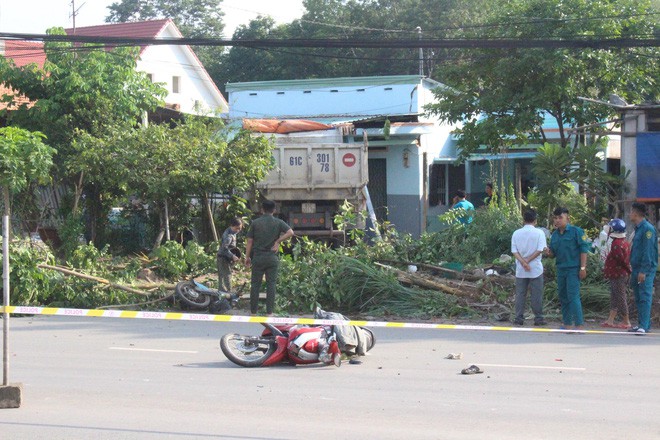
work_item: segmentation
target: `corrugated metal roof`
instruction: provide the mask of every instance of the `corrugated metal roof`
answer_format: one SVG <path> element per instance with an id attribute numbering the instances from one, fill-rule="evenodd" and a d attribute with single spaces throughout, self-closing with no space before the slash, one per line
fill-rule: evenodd
<path id="1" fill-rule="evenodd" d="M 352 87 L 369 86 L 381 86 L 403 84 L 417 84 L 421 82 L 425 82 L 431 86 L 431 88 L 442 86 L 442 84 L 434 80 L 418 75 L 392 75 L 388 76 L 341 77 L 335 78 L 318 78 L 285 80 L 261 81 L 226 83 L 226 90 L 229 92 L 251 90 L 279 90 L 283 89 L 288 90 L 311 89 L 346 86 Z"/>

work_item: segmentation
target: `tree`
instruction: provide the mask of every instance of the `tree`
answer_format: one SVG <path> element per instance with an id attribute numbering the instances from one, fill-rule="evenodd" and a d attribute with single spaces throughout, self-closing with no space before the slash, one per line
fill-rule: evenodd
<path id="1" fill-rule="evenodd" d="M 270 17 L 259 17 L 235 31 L 233 39 L 260 38 L 363 38 L 384 39 L 417 38 L 417 26 L 422 27 L 424 37 L 440 38 L 451 35 L 456 24 L 469 25 L 476 22 L 490 7 L 491 0 L 474 0 L 469 2 L 454 0 L 304 0 L 305 12 L 301 18 L 290 23 L 276 26 Z M 419 72 L 419 55 L 417 49 L 365 49 L 353 48 L 255 49 L 232 47 L 223 58 L 218 76 L 230 82 L 260 80 L 379 75 L 414 74 Z M 436 64 L 447 57 L 447 51 L 438 49 L 424 52 L 425 67 L 423 72 L 428 75 Z"/>
<path id="2" fill-rule="evenodd" d="M 30 181 L 45 182 L 49 176 L 49 171 L 52 166 L 52 156 L 56 151 L 42 142 L 44 137 L 41 133 L 29 131 L 15 127 L 0 128 L 0 185 L 2 191 L 4 210 L 3 225 L 3 303 L 5 308 L 3 312 L 3 386 L 8 385 L 8 330 L 9 314 L 6 308 L 10 306 L 9 263 L 10 221 L 10 197 L 13 192 L 19 191 L 27 186 Z"/>
<path id="3" fill-rule="evenodd" d="M 246 191 L 263 178 L 272 165 L 272 146 L 263 136 L 255 137 L 242 132 L 229 141 L 228 132 L 217 119 L 190 116 L 177 125 L 155 124 L 126 131 L 116 131 L 113 136 L 101 142 L 90 136 L 80 136 L 75 145 L 78 154 L 72 164 L 76 171 L 95 176 L 93 183 L 107 190 L 113 188 L 125 196 L 135 196 L 143 203 L 148 203 L 159 215 L 161 232 L 156 240 L 156 247 L 170 228 L 170 218 L 174 219 L 174 229 L 181 229 L 191 226 L 192 214 L 191 198 L 197 198 L 203 201 L 204 214 L 213 226 L 213 216 L 208 203 L 209 194 L 225 194 L 240 193 Z"/>
<path id="4" fill-rule="evenodd" d="M 435 91 L 440 102 L 427 108 L 443 121 L 463 124 L 456 132 L 459 136 L 458 144 L 463 158 L 483 147 L 495 153 L 519 143 L 546 142 L 548 138 L 543 126 L 547 119 L 558 126 L 559 142 L 562 147 L 577 146 L 581 140 L 575 133 L 565 129 L 605 121 L 613 115 L 612 109 L 605 106 L 585 105 L 578 97 L 587 97 L 607 100 L 611 94 L 617 94 L 630 102 L 660 99 L 660 85 L 657 74 L 660 66 L 655 49 L 515 49 L 463 50 L 455 54 L 456 62 L 439 64 L 434 76 L 450 87 Z M 461 29 L 459 36 L 470 38 L 552 39 L 577 38 L 611 38 L 615 37 L 646 38 L 654 33 L 659 21 L 649 0 L 586 1 L 582 0 L 516 0 L 508 2 L 499 2 L 480 26 Z"/>
<path id="5" fill-rule="evenodd" d="M 221 7 L 222 0 L 121 0 L 112 4 L 108 8 L 110 12 L 106 18 L 106 22 L 113 23 L 141 21 L 168 18 L 172 19 L 185 38 L 222 38 L 224 29 L 223 14 Z M 196 47 L 195 50 L 200 60 L 216 83 L 221 84 L 226 81 L 222 78 L 217 76 L 219 61 L 224 51 L 223 47 Z"/>
<path id="6" fill-rule="evenodd" d="M 144 112 L 154 109 L 167 93 L 163 88 L 151 82 L 145 74 L 136 70 L 138 52 L 137 48 L 122 47 L 109 50 L 74 45 L 70 43 L 46 43 L 46 62 L 42 71 L 35 66 L 18 67 L 4 58 L 0 59 L 0 76 L 5 84 L 12 88 L 17 95 L 5 95 L 4 100 L 9 102 L 20 94 L 26 96 L 34 105 L 23 104 L 6 115 L 11 124 L 31 130 L 43 132 L 58 152 L 54 159 L 56 167 L 55 182 L 76 186 L 76 201 L 84 192 L 90 217 L 100 222 L 91 224 L 91 237 L 94 242 L 101 234 L 107 209 L 112 201 L 112 193 L 103 193 L 103 188 L 95 184 L 96 177 L 73 171 L 70 163 L 80 154 L 74 147 L 75 140 L 81 136 L 93 137 L 101 144 L 116 132 L 128 131 L 137 124 Z M 64 35 L 64 30 L 60 28 L 49 29 L 49 34 Z"/>

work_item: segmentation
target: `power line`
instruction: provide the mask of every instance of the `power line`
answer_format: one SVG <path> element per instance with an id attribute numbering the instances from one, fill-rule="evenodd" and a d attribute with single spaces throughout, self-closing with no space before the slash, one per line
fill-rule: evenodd
<path id="1" fill-rule="evenodd" d="M 475 39 L 374 39 L 356 38 L 334 39 L 325 38 L 317 39 L 302 38 L 298 39 L 244 39 L 232 40 L 209 38 L 178 38 L 166 39 L 144 38 L 107 37 L 72 35 L 58 35 L 7 33 L 0 33 L 0 39 L 28 40 L 50 42 L 92 43 L 114 45 L 178 45 L 201 46 L 261 47 L 340 48 L 396 48 L 400 49 L 437 48 L 483 48 L 500 49 L 523 48 L 539 48 L 554 49 L 563 48 L 584 49 L 588 48 L 595 49 L 645 47 L 660 47 L 660 38 L 593 38 L 589 37 L 560 39 L 552 38 L 531 39 L 527 38 Z"/>

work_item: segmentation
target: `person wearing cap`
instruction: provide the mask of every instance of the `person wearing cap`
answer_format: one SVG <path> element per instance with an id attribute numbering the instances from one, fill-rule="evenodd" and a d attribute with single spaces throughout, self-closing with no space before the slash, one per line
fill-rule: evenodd
<path id="1" fill-rule="evenodd" d="M 651 322 L 651 310 L 653 295 L 653 285 L 658 263 L 658 246 L 656 228 L 646 220 L 647 208 L 645 204 L 639 203 L 633 203 L 629 217 L 635 227 L 630 258 L 630 262 L 632 270 L 631 283 L 638 312 L 638 325 L 628 330 L 640 334 L 649 333 Z"/>
<path id="2" fill-rule="evenodd" d="M 553 221 L 556 228 L 551 237 L 547 257 L 556 258 L 557 286 L 562 313 L 563 329 L 581 329 L 584 322 L 580 294 L 580 283 L 586 276 L 587 255 L 591 247 L 584 232 L 581 228 L 570 224 L 568 208 L 558 207 L 553 212 Z"/>
<path id="3" fill-rule="evenodd" d="M 237 234 L 242 230 L 243 224 L 243 220 L 237 217 L 231 220 L 230 225 L 224 232 L 221 239 L 221 243 L 217 253 L 217 263 L 219 282 L 219 290 L 226 292 L 231 292 L 232 268 L 233 264 L 239 260 L 237 249 Z"/>
<path id="4" fill-rule="evenodd" d="M 607 240 L 611 239 L 610 249 L 606 256 L 603 273 L 605 278 L 609 280 L 610 288 L 610 313 L 608 319 L 601 325 L 605 327 L 627 329 L 631 327 L 628 310 L 627 295 L 628 278 L 632 271 L 630 264 L 630 245 L 626 240 L 626 225 L 623 220 L 618 218 L 610 221 L 608 225 L 610 232 Z M 621 323 L 616 325 L 614 321 L 618 313 L 621 317 Z"/>

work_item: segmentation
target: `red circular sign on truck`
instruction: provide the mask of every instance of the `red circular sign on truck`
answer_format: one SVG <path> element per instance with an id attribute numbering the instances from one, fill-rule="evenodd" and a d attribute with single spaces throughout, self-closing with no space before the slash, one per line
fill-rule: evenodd
<path id="1" fill-rule="evenodd" d="M 343 155 L 342 160 L 343 164 L 347 167 L 351 167 L 355 165 L 356 161 L 356 156 L 352 153 L 347 153 Z"/>

